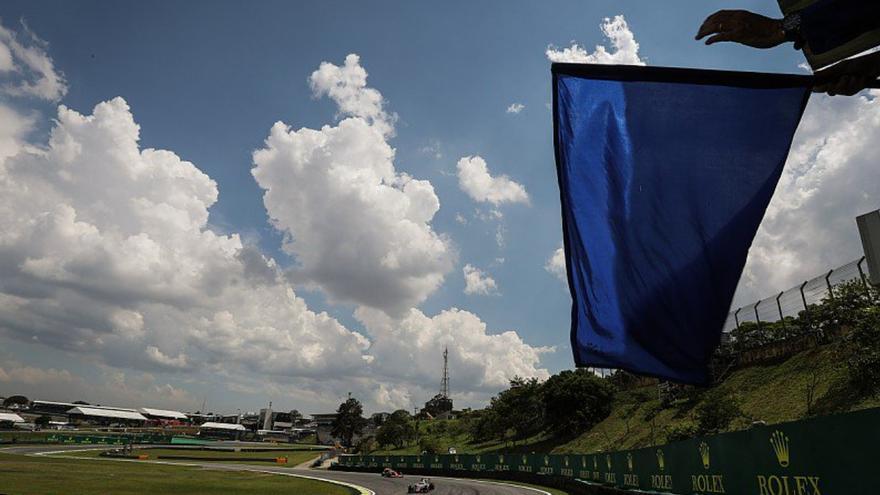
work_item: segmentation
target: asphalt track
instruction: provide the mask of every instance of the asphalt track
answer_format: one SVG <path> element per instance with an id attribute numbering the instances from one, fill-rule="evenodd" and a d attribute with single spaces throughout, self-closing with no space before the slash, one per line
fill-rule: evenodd
<path id="1" fill-rule="evenodd" d="M 233 464 L 214 462 L 203 463 L 196 461 L 177 462 L 153 461 L 134 461 L 100 458 L 80 458 L 87 462 L 105 461 L 174 464 L 202 467 L 208 469 L 240 471 L 250 471 L 290 476 L 297 476 L 339 482 L 361 488 L 362 494 L 389 495 L 406 494 L 408 485 L 417 481 L 421 476 L 406 476 L 400 479 L 383 478 L 378 474 L 344 472 L 302 468 Z M 550 495 L 546 491 L 496 482 L 436 477 L 432 478 L 436 488 L 431 495 Z M 25 446 L 0 449 L 4 453 L 27 455 L 45 455 L 63 451 L 108 448 L 105 446 L 71 445 L 44 445 L 40 446 Z"/>

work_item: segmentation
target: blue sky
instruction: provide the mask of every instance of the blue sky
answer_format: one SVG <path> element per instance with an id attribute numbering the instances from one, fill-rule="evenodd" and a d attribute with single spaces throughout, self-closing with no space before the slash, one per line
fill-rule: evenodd
<path id="1" fill-rule="evenodd" d="M 622 14 L 638 45 L 638 58 L 650 65 L 656 65 L 799 73 L 803 57 L 789 46 L 763 51 L 734 46 L 706 46 L 692 39 L 703 17 L 721 8 L 739 7 L 776 16 L 774 2 L 586 2 L 267 2 L 52 2 L 12 0 L 0 6 L 1 25 L 24 36 L 21 21 L 48 46 L 43 51 L 66 80 L 66 94 L 59 98 L 3 97 L 3 104 L 34 120 L 25 140 L 45 144 L 58 103 L 86 116 L 100 103 L 121 95 L 140 128 L 140 147 L 169 150 L 214 180 L 220 197 L 211 207 L 208 229 L 219 234 L 239 233 L 244 242 L 275 261 L 282 272 L 297 265 L 296 255 L 282 248 L 285 230 L 271 226 L 262 188 L 252 175 L 254 150 L 262 148 L 273 123 L 280 120 L 294 129 L 336 126 L 343 117 L 331 97 L 315 95 L 308 78 L 325 61 L 341 67 L 349 53 L 356 53 L 368 75 L 367 86 L 381 92 L 385 110 L 397 116 L 389 143 L 395 149 L 394 170 L 430 183 L 441 206 L 426 225 L 449 242 L 450 263 L 442 282 L 413 305 L 428 318 L 455 307 L 476 315 L 492 336 L 513 329 L 528 348 L 555 347 L 526 371 L 554 372 L 573 366 L 568 344 L 569 298 L 565 285 L 544 267 L 560 243 L 559 203 L 552 153 L 548 45 L 563 48 L 575 41 L 589 53 L 602 44 L 613 50 L 600 28 L 604 18 Z M 428 341 L 415 348 L 429 361 L 424 378 L 410 376 L 406 363 L 378 375 L 402 395 L 344 379 L 345 373 L 367 373 L 357 367 L 316 372 L 339 381 L 315 386 L 301 367 L 289 372 L 297 383 L 287 383 L 282 372 L 267 381 L 253 365 L 203 368 L 195 364 L 195 350 L 167 335 L 150 340 L 150 317 L 139 350 L 156 347 L 165 361 L 191 362 L 152 368 L 146 363 L 125 365 L 128 351 L 82 352 L 68 344 L 38 344 L 21 331 L 1 333 L 0 369 L 31 368 L 35 377 L 0 379 L 0 394 L 29 388 L 40 394 L 60 394 L 64 389 L 43 384 L 37 369 L 70 373 L 82 392 L 103 401 L 128 400 L 192 407 L 206 397 L 218 408 L 257 407 L 267 400 L 308 410 L 326 408 L 353 388 L 374 409 L 420 403 L 439 385 L 439 348 Z M 785 195 L 770 225 L 779 227 L 755 242 L 761 259 L 751 262 L 740 302 L 783 289 L 830 263 L 844 263 L 859 255 L 853 227 L 844 225 L 845 219 L 870 205 L 877 186 L 855 185 L 840 178 L 839 190 L 859 189 L 865 199 L 837 206 L 816 204 L 817 215 L 785 209 L 786 203 L 815 201 L 817 185 L 798 182 L 800 175 L 782 186 Z M 464 156 L 482 156 L 493 177 L 504 175 L 525 187 L 530 201 L 496 205 L 477 202 L 460 187 L 455 164 Z M 346 329 L 366 336 L 375 346 L 380 333 L 354 314 L 360 302 L 336 297 L 318 282 L 302 283 L 294 277 L 290 284 L 313 312 L 326 311 Z M 469 371 L 484 379 L 488 374 L 465 359 L 461 403 L 477 405 L 498 389 L 496 379 L 471 387 Z M 809 262 L 794 263 L 805 242 L 779 243 L 794 220 L 808 222 L 819 241 Z M 466 294 L 462 268 L 468 263 L 495 279 L 495 294 Z M 128 384 L 131 393 L 118 399 L 90 388 L 82 382 Z M 851 105 L 821 100 L 816 118 L 861 111 Z M 841 250 L 824 249 L 833 237 L 823 227 L 832 224 L 848 239 Z M 823 143 L 822 136 L 810 134 L 802 156 Z M 816 177 L 847 173 L 817 165 Z M 858 165 L 871 157 L 857 152 L 844 158 Z M 768 276 L 768 268 L 783 263 L 787 271 Z M 177 390 L 173 400 L 161 391 L 167 383 Z M 873 96 L 858 99 L 873 112 Z M 524 105 L 518 114 L 506 111 L 511 104 Z M 502 354 L 498 361 L 516 359 L 517 354 Z M 503 218 L 487 218 L 496 209 Z M 436 385 L 427 378 L 436 369 Z"/>

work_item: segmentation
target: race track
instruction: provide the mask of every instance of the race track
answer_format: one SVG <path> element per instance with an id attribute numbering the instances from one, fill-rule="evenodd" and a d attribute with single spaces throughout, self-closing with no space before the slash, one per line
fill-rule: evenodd
<path id="1" fill-rule="evenodd" d="M 406 494 L 408 485 L 417 481 L 420 477 L 415 475 L 397 479 L 382 478 L 379 474 L 345 472 L 286 467 L 233 464 L 226 464 L 219 462 L 210 462 L 186 461 L 178 464 L 203 467 L 207 469 L 242 471 L 252 471 L 285 475 L 300 475 L 305 477 L 342 482 L 364 488 L 378 495 L 391 495 Z M 431 479 L 436 487 L 432 495 L 550 495 L 542 490 L 505 484 L 498 482 L 487 482 L 471 480 L 435 477 Z M 69 445 L 44 445 L 5 448 L 0 451 L 5 453 L 27 455 L 41 455 L 68 450 L 99 449 L 107 446 Z M 173 464 L 177 462 L 155 461 L 132 461 L 101 458 L 82 458 L 84 462 L 136 462 L 140 463 L 155 462 L 166 464 Z"/>

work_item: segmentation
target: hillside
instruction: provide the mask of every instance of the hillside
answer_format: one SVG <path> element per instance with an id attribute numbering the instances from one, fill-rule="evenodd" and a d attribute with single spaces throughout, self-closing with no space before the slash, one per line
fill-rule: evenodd
<path id="1" fill-rule="evenodd" d="M 615 393 L 611 414 L 589 431 L 573 439 L 563 440 L 540 435 L 515 444 L 498 441 L 477 443 L 469 436 L 469 419 L 419 422 L 419 438 L 428 437 L 440 452 L 454 446 L 459 453 L 532 452 L 575 453 L 640 447 L 667 442 L 669 431 L 693 425 L 696 411 L 705 399 L 705 394 L 695 393 L 688 399 L 675 400 L 663 408 L 655 385 Z M 813 388 L 812 414 L 827 414 L 880 406 L 880 398 L 860 396 L 849 388 L 844 370 L 836 364 L 835 345 L 827 345 L 796 354 L 778 364 L 753 366 L 735 371 L 716 388 L 721 395 L 733 398 L 743 413 L 729 425 L 728 431 L 746 428 L 754 421 L 763 421 L 769 424 L 799 419 L 807 416 L 807 390 Z M 414 454 L 419 452 L 418 443 L 402 449 L 376 451 L 380 453 Z"/>

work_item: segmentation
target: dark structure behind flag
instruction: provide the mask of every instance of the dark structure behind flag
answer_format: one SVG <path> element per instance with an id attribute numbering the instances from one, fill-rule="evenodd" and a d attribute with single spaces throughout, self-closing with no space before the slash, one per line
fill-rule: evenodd
<path id="1" fill-rule="evenodd" d="M 646 67 L 553 63 L 554 136 L 561 201 L 567 273 L 573 301 L 571 339 L 576 365 L 621 369 L 685 383 L 709 383 L 709 360 L 719 340 L 750 246 L 780 176 L 795 131 L 809 97 L 812 78 L 804 76 Z"/>

